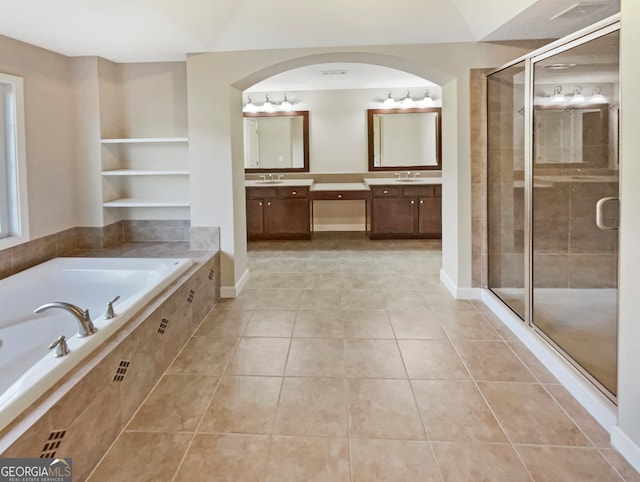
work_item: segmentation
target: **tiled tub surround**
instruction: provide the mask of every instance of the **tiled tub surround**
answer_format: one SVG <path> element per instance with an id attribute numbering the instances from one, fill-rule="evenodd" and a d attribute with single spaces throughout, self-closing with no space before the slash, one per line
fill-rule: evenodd
<path id="1" fill-rule="evenodd" d="M 76 250 L 101 249 L 106 249 L 124 242 L 188 242 L 190 238 L 190 222 L 185 220 L 124 220 L 102 227 L 76 227 L 30 241 L 17 246 L 0 251 L 0 279 L 4 278 L 53 258 L 68 255 Z"/>
<path id="2" fill-rule="evenodd" d="M 158 242 L 154 243 L 123 243 L 105 250 L 76 252 L 75 255 L 95 256 L 162 257 L 187 257 L 193 260 L 193 266 L 148 304 L 122 328 L 35 403 L 20 417 L 0 433 L 0 457 L 72 457 L 74 464 L 74 480 L 84 480 L 116 437 L 219 297 L 220 284 L 219 271 L 219 253 L 211 251 L 190 251 L 187 243 Z"/>
<path id="3" fill-rule="evenodd" d="M 439 281 L 440 240 L 369 241 L 364 233 L 315 233 L 311 241 L 269 241 L 249 244 L 250 280 L 239 298 L 221 300 L 211 311 L 90 476 L 90 482 L 112 480 L 197 481 L 201 480 L 370 482 L 375 480 L 466 481 L 640 481 L 640 476 L 609 446 L 609 437 L 556 380 L 480 301 L 455 301 Z"/>

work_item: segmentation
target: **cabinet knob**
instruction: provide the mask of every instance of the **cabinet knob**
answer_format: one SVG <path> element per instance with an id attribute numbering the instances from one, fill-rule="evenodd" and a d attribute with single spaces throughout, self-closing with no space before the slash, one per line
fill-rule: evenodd
<path id="1" fill-rule="evenodd" d="M 297 193 L 297 191 L 292 191 L 292 195 L 296 195 Z"/>
<path id="2" fill-rule="evenodd" d="M 337 197 L 339 198 L 342 198 L 342 195 L 340 194 L 339 193 Z"/>
<path id="3" fill-rule="evenodd" d="M 259 202 L 259 206 L 263 206 L 263 202 Z"/>
<path id="4" fill-rule="evenodd" d="M 388 191 L 387 190 L 383 190 L 384 195 L 385 194 L 388 194 Z"/>
<path id="5" fill-rule="evenodd" d="M 268 201 L 267 206 L 270 206 L 272 204 L 269 202 Z"/>
<path id="6" fill-rule="evenodd" d="M 414 200 L 411 200 L 411 203 L 412 205 L 416 203 L 415 202 Z"/>
<path id="7" fill-rule="evenodd" d="M 423 204 L 423 200 L 420 200 L 420 204 Z"/>

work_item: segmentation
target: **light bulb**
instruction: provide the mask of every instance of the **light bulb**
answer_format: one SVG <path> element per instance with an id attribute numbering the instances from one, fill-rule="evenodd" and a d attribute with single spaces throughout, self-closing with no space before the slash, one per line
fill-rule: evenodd
<path id="1" fill-rule="evenodd" d="M 391 91 L 388 92 L 388 96 L 383 102 L 383 106 L 386 107 L 395 107 L 396 105 L 396 101 L 392 98 L 391 93 Z"/>

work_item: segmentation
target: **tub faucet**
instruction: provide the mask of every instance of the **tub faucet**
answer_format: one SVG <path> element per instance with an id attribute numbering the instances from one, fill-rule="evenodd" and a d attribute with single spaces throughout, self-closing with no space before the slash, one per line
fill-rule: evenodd
<path id="1" fill-rule="evenodd" d="M 63 309 L 71 313 L 76 319 L 78 326 L 78 337 L 86 337 L 94 334 L 97 330 L 94 326 L 90 318 L 88 309 L 84 310 L 72 304 L 64 302 L 52 302 L 43 305 L 34 310 L 34 313 L 41 313 L 52 308 L 58 308 Z"/>

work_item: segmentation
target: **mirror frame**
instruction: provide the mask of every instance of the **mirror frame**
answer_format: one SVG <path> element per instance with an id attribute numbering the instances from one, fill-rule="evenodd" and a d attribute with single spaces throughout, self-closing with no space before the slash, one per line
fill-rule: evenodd
<path id="1" fill-rule="evenodd" d="M 441 130 L 442 116 L 440 107 L 430 107 L 426 108 L 402 108 L 380 109 L 367 109 L 368 136 L 368 165 L 369 171 L 387 171 L 410 170 L 442 170 L 442 153 Z M 433 112 L 437 113 L 436 126 L 436 155 L 437 165 L 433 166 L 374 166 L 374 136 L 373 129 L 374 123 L 373 119 L 375 114 L 395 114 L 418 113 L 428 113 Z"/>
<path id="2" fill-rule="evenodd" d="M 243 119 L 246 117 L 285 117 L 298 116 L 302 117 L 303 125 L 303 167 L 299 168 L 245 168 L 245 173 L 259 173 L 282 172 L 309 172 L 309 111 L 305 110 L 299 110 L 295 111 L 261 112 L 243 112 Z"/>

